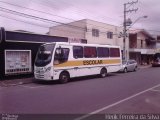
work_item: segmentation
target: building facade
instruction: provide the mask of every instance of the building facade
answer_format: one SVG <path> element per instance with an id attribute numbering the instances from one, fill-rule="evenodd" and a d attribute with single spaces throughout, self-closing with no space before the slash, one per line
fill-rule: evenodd
<path id="1" fill-rule="evenodd" d="M 160 53 L 160 35 L 158 35 L 157 38 L 156 51 L 158 53 Z"/>
<path id="2" fill-rule="evenodd" d="M 135 59 L 138 63 L 142 65 L 151 64 L 153 57 L 154 53 L 155 55 L 156 45 L 156 39 L 151 36 L 147 31 L 143 30 L 132 30 L 131 32 L 130 30 L 129 37 L 129 58 L 131 59 Z"/>
<path id="3" fill-rule="evenodd" d="M 51 36 L 45 35 L 35 34 L 18 32 L 10 31 L 5 31 L 4 28 L 1 28 L 0 31 L 0 54 L 0 80 L 8 79 L 12 78 L 16 78 L 28 76 L 33 76 L 34 68 L 34 63 L 37 52 L 40 45 L 47 42 L 68 42 L 68 38 L 64 37 Z"/>
<path id="4" fill-rule="evenodd" d="M 67 37 L 72 40 L 78 41 L 80 39 L 86 39 L 88 44 L 104 44 L 117 45 L 121 47 L 122 52 L 123 54 L 123 48 L 124 44 L 123 42 L 123 38 L 119 36 L 121 32 L 122 34 L 123 32 L 123 27 L 120 27 L 99 22 L 87 19 L 82 20 L 78 21 L 77 21 L 62 25 L 51 27 L 49 31 L 49 35 L 65 37 Z M 130 57 L 129 56 L 129 46 L 128 37 L 125 44 L 126 48 L 126 58 Z"/>

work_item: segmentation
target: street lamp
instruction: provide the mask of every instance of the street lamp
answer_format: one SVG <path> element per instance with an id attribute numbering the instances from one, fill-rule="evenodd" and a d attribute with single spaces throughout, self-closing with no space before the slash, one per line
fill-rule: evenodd
<path id="1" fill-rule="evenodd" d="M 149 16 L 142 16 L 138 18 L 130 25 L 130 26 L 127 30 L 133 26 L 136 22 L 143 18 L 147 18 Z"/>
<path id="2" fill-rule="evenodd" d="M 124 16 L 124 21 L 123 25 L 124 29 L 123 30 L 123 60 L 126 60 L 126 46 L 125 48 L 126 44 L 125 46 L 126 42 L 126 38 L 127 30 L 128 30 L 139 20 L 142 18 L 146 18 L 149 16 L 142 16 L 138 18 L 132 23 L 130 19 L 126 20 L 126 16 Z M 127 26 L 131 26 L 130 27 L 127 29 Z M 129 22 L 130 24 L 131 25 L 128 24 Z M 128 22 L 128 20 L 129 20 L 129 21 Z"/>

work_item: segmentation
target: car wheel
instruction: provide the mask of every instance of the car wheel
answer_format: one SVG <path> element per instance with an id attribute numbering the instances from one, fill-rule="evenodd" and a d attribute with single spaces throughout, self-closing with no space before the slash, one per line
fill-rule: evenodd
<path id="1" fill-rule="evenodd" d="M 60 75 L 59 80 L 61 84 L 67 83 L 69 81 L 70 77 L 68 72 L 62 72 Z"/>
<path id="2" fill-rule="evenodd" d="M 126 67 L 125 69 L 124 67 L 124 73 L 127 73 L 128 72 Z"/>
<path id="3" fill-rule="evenodd" d="M 133 71 L 137 71 L 137 66 L 136 66 Z"/>
<path id="4" fill-rule="evenodd" d="M 107 70 L 104 68 L 102 68 L 100 72 L 100 76 L 103 78 L 107 76 Z"/>

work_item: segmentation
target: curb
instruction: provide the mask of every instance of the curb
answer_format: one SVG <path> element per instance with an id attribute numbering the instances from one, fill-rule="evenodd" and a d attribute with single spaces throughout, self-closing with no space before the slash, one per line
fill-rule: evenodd
<path id="1" fill-rule="evenodd" d="M 19 85 L 32 83 L 34 79 L 33 77 L 29 78 L 26 78 L 18 79 L 6 80 L 0 81 L 0 86 L 2 87 L 6 87 Z"/>
<path id="2" fill-rule="evenodd" d="M 153 65 L 149 65 L 145 66 L 139 66 L 138 68 L 142 69 L 147 68 L 153 67 L 151 66 Z"/>

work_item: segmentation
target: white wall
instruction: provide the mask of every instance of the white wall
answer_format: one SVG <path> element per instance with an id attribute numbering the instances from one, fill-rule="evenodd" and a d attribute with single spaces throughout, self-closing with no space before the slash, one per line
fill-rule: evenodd
<path id="1" fill-rule="evenodd" d="M 120 46 L 123 51 L 123 37 L 119 38 L 120 31 L 121 32 L 123 32 L 123 27 L 119 27 L 117 26 L 111 25 L 104 23 L 99 22 L 90 20 L 87 20 L 87 27 L 88 31 L 87 31 L 85 36 L 86 36 L 85 38 L 87 39 L 88 43 L 101 44 L 105 44 L 116 45 Z M 128 58 L 129 54 L 129 39 L 130 38 L 126 37 L 126 41 L 125 44 L 126 42 L 125 46 L 127 53 L 126 57 Z M 99 29 L 100 32 L 99 37 L 96 37 L 92 36 L 92 29 Z M 107 37 L 107 33 L 108 31 L 113 32 L 114 36 L 113 34 L 113 39 L 108 39 Z"/>
<path id="2" fill-rule="evenodd" d="M 49 35 L 56 36 L 67 37 L 72 38 L 85 39 L 86 25 L 86 24 L 85 20 L 79 20 L 81 21 L 72 22 L 65 25 L 60 25 L 51 27 L 49 30 Z"/>
<path id="3" fill-rule="evenodd" d="M 87 43 L 94 44 L 105 44 L 116 45 L 120 46 L 123 51 L 123 37 L 119 38 L 119 33 L 122 32 L 123 32 L 123 27 L 120 27 L 108 24 L 95 21 L 86 19 L 83 20 L 77 21 L 69 23 L 69 25 L 65 25 L 55 26 L 50 28 L 49 35 L 65 37 L 74 38 L 83 39 L 87 39 Z M 92 36 L 92 29 L 98 29 L 100 31 L 99 36 L 100 37 L 96 37 Z M 108 30 L 109 32 L 113 32 L 113 39 L 109 39 L 107 38 L 107 34 Z M 127 55 L 128 57 L 129 42 L 128 38 L 126 38 L 126 45 Z M 73 27 L 73 26 L 77 26 L 78 27 Z"/>

